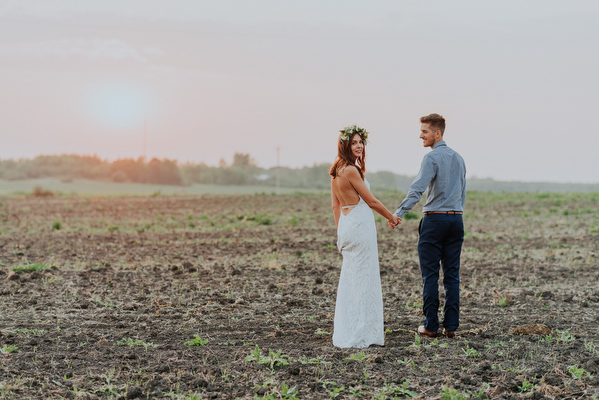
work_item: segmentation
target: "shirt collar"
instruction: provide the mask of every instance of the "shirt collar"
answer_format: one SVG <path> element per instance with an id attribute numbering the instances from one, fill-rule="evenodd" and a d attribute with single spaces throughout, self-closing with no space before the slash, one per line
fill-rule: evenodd
<path id="1" fill-rule="evenodd" d="M 434 150 L 438 148 L 439 147 L 443 146 L 447 146 L 445 141 L 440 141 L 435 144 L 434 143 L 433 150 Z"/>

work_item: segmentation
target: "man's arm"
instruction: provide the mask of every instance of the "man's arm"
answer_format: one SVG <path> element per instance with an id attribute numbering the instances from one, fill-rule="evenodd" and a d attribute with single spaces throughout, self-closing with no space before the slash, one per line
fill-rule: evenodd
<path id="1" fill-rule="evenodd" d="M 433 179 L 436 175 L 436 167 L 432 159 L 428 154 L 423 159 L 419 173 L 411 185 L 408 193 L 396 211 L 395 214 L 402 218 L 405 213 L 413 208 L 420 199 L 421 199 L 422 195 Z"/>

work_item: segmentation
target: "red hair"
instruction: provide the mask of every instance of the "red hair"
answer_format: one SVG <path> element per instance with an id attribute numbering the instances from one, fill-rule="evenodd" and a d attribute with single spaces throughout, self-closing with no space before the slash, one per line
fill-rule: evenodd
<path id="1" fill-rule="evenodd" d="M 341 134 L 338 141 L 338 154 L 333 164 L 330 169 L 329 173 L 333 178 L 337 177 L 337 173 L 339 169 L 345 166 L 355 166 L 358 170 L 362 179 L 364 179 L 364 174 L 366 171 L 365 165 L 366 151 L 366 144 L 364 144 L 364 149 L 360 157 L 357 159 L 351 150 L 351 145 L 353 137 L 348 140 L 341 141 Z M 357 133 L 355 134 L 360 136 L 361 141 L 362 137 Z"/>

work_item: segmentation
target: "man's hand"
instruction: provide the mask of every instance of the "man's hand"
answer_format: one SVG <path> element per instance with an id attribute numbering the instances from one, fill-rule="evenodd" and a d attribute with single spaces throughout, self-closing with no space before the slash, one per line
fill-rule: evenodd
<path id="1" fill-rule="evenodd" d="M 393 214 L 392 219 L 388 220 L 388 224 L 391 229 L 393 229 L 398 225 L 401 223 L 401 218 L 400 218 L 395 214 Z"/>

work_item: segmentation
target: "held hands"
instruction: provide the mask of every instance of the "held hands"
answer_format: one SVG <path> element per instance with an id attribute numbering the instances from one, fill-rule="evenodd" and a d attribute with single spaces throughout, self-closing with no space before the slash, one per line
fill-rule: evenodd
<path id="1" fill-rule="evenodd" d="M 398 225 L 401 223 L 401 218 L 400 218 L 395 214 L 393 214 L 391 219 L 388 220 L 388 224 L 391 229 L 393 229 Z"/>

